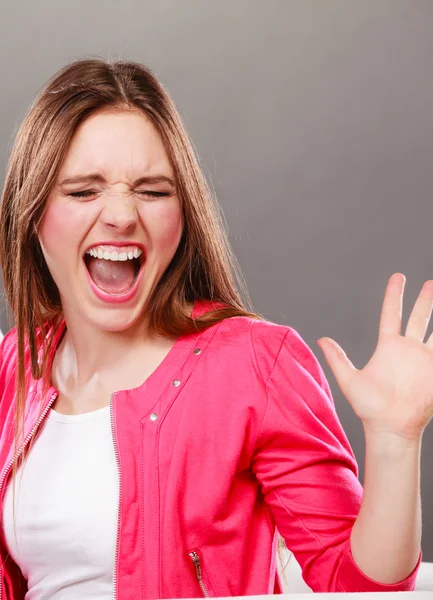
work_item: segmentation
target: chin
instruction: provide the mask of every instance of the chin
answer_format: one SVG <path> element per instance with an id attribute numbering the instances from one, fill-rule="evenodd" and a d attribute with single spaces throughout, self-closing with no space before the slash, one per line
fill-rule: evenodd
<path id="1" fill-rule="evenodd" d="M 107 332 L 124 332 L 137 326 L 141 319 L 143 312 L 143 307 L 141 310 L 125 309 L 110 311 L 99 310 L 96 314 L 86 315 L 86 320 L 88 324 L 99 330 Z"/>

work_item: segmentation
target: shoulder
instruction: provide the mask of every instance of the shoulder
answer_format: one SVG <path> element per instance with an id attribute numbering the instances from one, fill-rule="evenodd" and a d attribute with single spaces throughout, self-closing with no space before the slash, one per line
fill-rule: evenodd
<path id="1" fill-rule="evenodd" d="M 10 382 L 12 377 L 16 373 L 18 361 L 18 341 L 17 328 L 13 327 L 3 338 L 0 344 L 0 383 L 1 387 L 0 392 Z M 25 337 L 24 346 L 24 359 L 26 372 L 26 376 L 30 376 L 31 369 L 30 364 L 30 348 L 27 340 Z M 38 353 L 42 347 L 42 331 L 38 328 L 36 332 L 36 336 L 38 345 Z"/>
<path id="2" fill-rule="evenodd" d="M 256 369 L 265 385 L 272 376 L 276 376 L 280 366 L 289 371 L 296 372 L 300 368 L 309 372 L 319 383 L 323 385 L 323 372 L 317 359 L 309 346 L 297 330 L 293 327 L 266 320 L 261 320 L 245 317 L 234 317 L 223 321 L 219 324 L 214 343 L 221 346 L 228 351 L 236 349 L 238 360 L 242 354 L 248 353 L 255 364 Z"/>
<path id="3" fill-rule="evenodd" d="M 0 396 L 2 396 L 5 389 L 15 378 L 17 363 L 17 332 L 14 326 L 3 338 L 0 344 Z"/>
<path id="4" fill-rule="evenodd" d="M 0 369 L 3 370 L 11 361 L 15 361 L 17 353 L 17 335 L 16 326 L 9 331 L 5 335 L 2 340 L 0 344 Z"/>
<path id="5" fill-rule="evenodd" d="M 327 382 L 320 364 L 311 348 L 299 332 L 294 327 L 267 322 L 257 322 L 252 329 L 252 333 L 257 361 L 263 370 L 263 378 L 267 381 L 271 378 L 278 378 L 278 374 L 281 369 L 294 378 L 301 376 L 303 379 L 306 375 L 314 378 L 319 385 L 327 387 Z"/>

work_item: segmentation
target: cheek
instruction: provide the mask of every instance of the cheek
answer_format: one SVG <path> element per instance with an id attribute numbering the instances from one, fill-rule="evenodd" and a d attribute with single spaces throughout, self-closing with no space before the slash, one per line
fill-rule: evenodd
<path id="1" fill-rule="evenodd" d="M 51 248 L 63 237 L 63 224 L 64 222 L 56 210 L 50 207 L 47 210 L 44 216 L 39 232 L 39 236 L 43 250 L 50 252 Z"/>
<path id="2" fill-rule="evenodd" d="M 82 215 L 78 215 L 76 211 L 70 210 L 68 206 L 52 203 L 47 209 L 44 215 L 39 231 L 39 238 L 47 261 L 53 256 L 60 257 L 63 253 L 58 250 L 63 249 L 74 242 L 79 237 L 79 233 L 83 226 L 83 222 Z"/>
<path id="3" fill-rule="evenodd" d="M 183 217 L 180 205 L 173 206 L 168 204 L 158 206 L 152 211 L 151 226 L 150 232 L 152 245 L 162 250 L 174 253 L 180 241 L 183 229 Z"/>

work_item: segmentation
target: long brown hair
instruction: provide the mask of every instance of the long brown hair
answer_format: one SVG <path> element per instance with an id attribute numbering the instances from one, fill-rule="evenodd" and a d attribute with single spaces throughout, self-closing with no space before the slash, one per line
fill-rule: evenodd
<path id="1" fill-rule="evenodd" d="M 160 134 L 173 167 L 178 193 L 182 203 L 184 218 L 184 231 L 175 256 L 153 292 L 146 307 L 151 332 L 160 335 L 177 336 L 204 329 L 225 318 L 236 316 L 261 317 L 247 308 L 248 295 L 226 235 L 219 209 L 202 173 L 190 141 L 173 102 L 153 72 L 139 63 L 128 61 L 107 62 L 101 59 L 77 60 L 60 70 L 45 86 L 30 108 L 17 134 L 8 165 L 0 212 L 0 257 L 5 289 L 16 327 L 17 343 L 16 448 L 18 443 L 18 431 L 23 431 L 27 372 L 37 379 L 42 377 L 63 317 L 59 293 L 46 264 L 38 239 L 38 229 L 42 220 L 48 196 L 53 187 L 72 138 L 78 126 L 93 113 L 102 109 L 141 110 L 149 117 Z M 216 301 L 215 309 L 193 320 L 187 308 L 195 300 Z"/>

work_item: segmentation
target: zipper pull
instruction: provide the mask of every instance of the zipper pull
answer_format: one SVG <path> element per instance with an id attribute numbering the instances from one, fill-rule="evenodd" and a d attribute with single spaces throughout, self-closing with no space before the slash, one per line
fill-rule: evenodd
<path id="1" fill-rule="evenodd" d="M 209 598 L 210 595 L 202 577 L 201 563 L 199 554 L 195 551 L 189 552 L 189 556 L 192 560 L 195 568 L 196 574 L 197 579 L 200 587 L 205 598 Z"/>
<path id="2" fill-rule="evenodd" d="M 197 579 L 200 581 L 202 580 L 201 566 L 200 562 L 200 558 L 197 553 L 195 551 L 188 554 L 191 558 L 194 564 L 196 572 Z"/>

